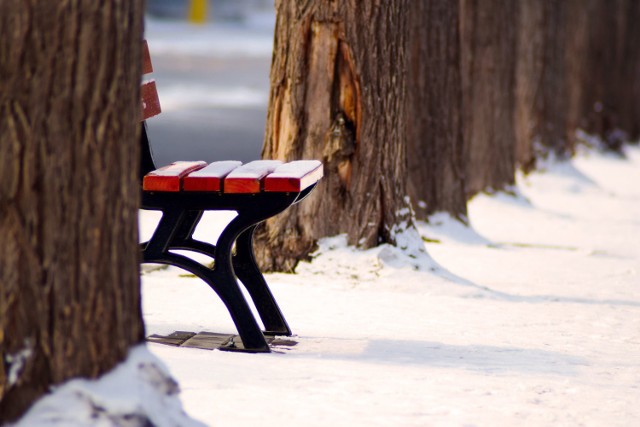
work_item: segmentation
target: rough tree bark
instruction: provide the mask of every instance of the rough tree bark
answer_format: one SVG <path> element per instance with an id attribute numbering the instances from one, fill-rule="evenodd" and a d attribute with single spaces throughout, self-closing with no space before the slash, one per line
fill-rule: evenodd
<path id="1" fill-rule="evenodd" d="M 271 79 L 270 103 L 263 157 L 290 160 L 305 158 L 324 159 L 325 178 L 309 199 L 266 223 L 255 239 L 261 267 L 268 270 L 291 270 L 299 259 L 310 252 L 318 238 L 346 232 L 350 243 L 368 247 L 384 242 L 394 243 L 394 233 L 401 223 L 410 226 L 410 213 L 406 196 L 405 97 L 407 26 L 408 0 L 389 2 L 377 1 L 284 1 L 276 1 L 277 17 Z"/>
<path id="2" fill-rule="evenodd" d="M 462 84 L 460 68 L 459 3 L 447 0 L 411 1 L 410 55 L 408 59 L 409 89 L 407 94 L 408 110 L 407 119 L 408 187 L 417 217 L 423 219 L 437 211 L 446 211 L 461 219 L 466 216 L 466 197 L 465 190 L 462 121 Z"/>
<path id="3" fill-rule="evenodd" d="M 74 0 L 62 2 L 0 1 L 0 187 L 0 423 L 18 418 L 31 403 L 51 387 L 72 377 L 96 377 L 124 359 L 130 346 L 143 340 L 139 285 L 137 231 L 138 186 L 137 121 L 139 115 L 140 53 L 143 11 L 141 2 Z"/>
<path id="4" fill-rule="evenodd" d="M 523 170 L 528 171 L 534 168 L 536 159 L 547 157 L 550 153 L 559 158 L 568 158 L 573 151 L 570 145 L 568 119 L 569 97 L 567 54 L 567 36 L 566 31 L 572 18 L 568 16 L 568 3 L 562 0 L 526 0 L 519 3 L 518 24 L 518 48 L 516 74 L 516 161 Z"/>
<path id="5" fill-rule="evenodd" d="M 498 190 L 514 183 L 515 167 L 515 152 L 514 148 L 515 134 L 515 71 L 517 2 L 509 0 L 460 0 L 461 16 L 460 30 L 461 28 L 464 138 L 466 161 L 467 194 L 471 196 L 483 190 Z"/>

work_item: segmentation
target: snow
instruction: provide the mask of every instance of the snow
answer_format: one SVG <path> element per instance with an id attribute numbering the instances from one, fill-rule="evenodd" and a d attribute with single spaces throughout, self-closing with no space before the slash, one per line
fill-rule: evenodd
<path id="1" fill-rule="evenodd" d="M 246 178 L 259 179 L 276 170 L 276 168 L 282 165 L 282 161 L 276 160 L 257 160 L 242 165 L 230 172 L 227 178 Z"/>
<path id="2" fill-rule="evenodd" d="M 97 381 L 78 379 L 72 380 L 57 388 L 54 392 L 38 401 L 31 409 L 14 427 L 72 427 L 91 426 L 108 427 L 112 426 L 131 427 L 153 426 L 158 427 L 203 427 L 202 423 L 190 418 L 183 410 L 178 395 L 178 385 L 169 375 L 165 366 L 159 359 L 151 354 L 145 346 L 142 345 L 132 349 L 126 362 L 120 365 Z"/>
<path id="3" fill-rule="evenodd" d="M 301 160 L 297 161 L 294 161 L 280 165 L 269 177 L 276 178 L 302 178 L 310 172 L 322 166 L 322 162 L 315 160 Z"/>
<path id="4" fill-rule="evenodd" d="M 469 203 L 468 226 L 441 213 L 418 225 L 418 234 L 402 225 L 393 231 L 401 249 L 385 245 L 366 251 L 347 246 L 344 235 L 323 239 L 311 262 L 299 265 L 296 274 L 270 274 L 265 276 L 295 334 L 296 346 L 280 347 L 270 354 L 245 354 L 171 347 L 153 343 L 133 350 L 127 362 L 98 381 L 73 380 L 38 403 L 18 426 L 144 425 L 146 419 L 158 426 L 200 426 L 184 415 L 180 401 L 190 416 L 210 426 L 398 426 L 591 425 L 628 426 L 640 423 L 640 229 L 640 147 L 628 147 L 626 159 L 583 149 L 570 163 L 546 162 L 541 173 L 518 177 L 516 186 L 507 193 L 479 195 Z M 143 269 L 143 309 L 148 335 L 185 331 L 236 332 L 225 307 L 205 284 L 178 269 L 147 265 Z M 189 48 L 193 55 L 212 55 L 211 43 L 222 40 L 213 55 L 265 55 L 264 31 L 222 26 L 188 27 L 179 24 L 149 21 L 146 30 L 154 40 L 154 51 Z M 206 213 L 195 237 L 214 240 L 234 212 Z M 140 235 L 148 238 L 159 218 L 158 212 L 140 212 Z M 165 370 L 164 365 L 179 384 L 180 394 Z M 202 42 L 183 41 L 196 34 Z"/>
<path id="5" fill-rule="evenodd" d="M 165 177 L 178 177 L 183 176 L 195 169 L 198 169 L 206 166 L 206 162 L 202 161 L 176 161 L 169 165 L 160 168 L 155 170 L 150 173 L 152 176 Z"/>
<path id="6" fill-rule="evenodd" d="M 156 359 L 143 348 L 135 349 L 128 362 L 98 382 L 74 380 L 40 402 L 18 426 L 98 425 L 95 416 L 105 425 L 150 420 L 156 425 L 196 425 L 182 413 L 175 385 L 165 376 L 164 363 L 179 384 L 186 413 L 208 425 L 269 426 L 289 425 L 410 426 L 437 425 L 635 425 L 640 419 L 640 252 L 640 147 L 629 147 L 626 160 L 589 151 L 568 163 L 547 164 L 544 172 L 518 178 L 518 185 L 508 194 L 481 195 L 470 201 L 469 227 L 441 212 L 418 226 L 422 249 L 417 255 L 415 235 L 401 250 L 387 245 L 364 251 L 347 246 L 344 235 L 323 239 L 311 262 L 299 265 L 296 274 L 270 274 L 266 277 L 296 335 L 297 346 L 276 348 L 272 354 L 240 354 L 147 344 Z M 176 330 L 235 332 L 229 316 L 215 295 L 202 282 L 176 269 L 145 265 L 143 277 L 143 307 L 148 334 L 167 334 Z M 234 213 L 207 214 L 195 235 L 200 238 L 216 236 Z M 141 212 L 141 234 L 148 237 L 158 220 L 157 212 Z"/>
<path id="7" fill-rule="evenodd" d="M 470 202 L 469 219 L 472 229 L 440 213 L 419 228 L 434 270 L 414 267 L 416 262 L 407 252 L 388 246 L 362 251 L 347 246 L 343 235 L 323 240 L 312 262 L 300 265 L 296 274 L 273 274 L 266 276 L 296 336 L 297 345 L 268 355 L 233 354 L 150 345 L 150 349 L 167 363 L 183 389 L 182 398 L 189 414 L 211 425 L 319 425 L 541 425 L 556 424 L 631 425 L 640 420 L 640 309 L 639 287 L 640 234 L 640 149 L 630 148 L 627 161 L 591 153 L 566 164 L 549 165 L 546 172 L 518 178 L 518 195 L 482 195 Z M 172 268 L 144 275 L 144 307 L 149 333 L 165 333 L 177 330 L 234 332 L 225 310 L 208 289 L 194 278 L 180 278 Z M 220 229 L 209 224 L 212 235 Z"/>
<path id="8" fill-rule="evenodd" d="M 29 340 L 25 340 L 25 347 L 19 351 L 15 354 L 5 356 L 5 361 L 8 366 L 7 383 L 10 387 L 17 383 L 27 360 L 31 357 L 32 353 L 32 346 Z"/>
<path id="9" fill-rule="evenodd" d="M 479 195 L 469 203 L 470 228 L 442 213 L 434 216 L 429 224 L 419 223 L 423 253 L 415 255 L 415 237 L 403 250 L 386 245 L 365 251 L 347 246 L 344 235 L 323 239 L 311 263 L 302 263 L 295 274 L 268 274 L 267 279 L 294 331 L 297 344 L 264 356 L 149 345 L 150 350 L 166 363 L 181 386 L 184 405 L 189 414 L 209 425 L 269 426 L 380 425 L 633 425 L 640 420 L 640 261 L 640 148 L 630 147 L 627 160 L 587 151 L 569 163 L 548 164 L 543 172 L 519 178 L 512 194 Z M 149 270 L 143 276 L 144 313 L 149 333 L 167 334 L 175 330 L 235 332 L 224 307 L 205 285 L 173 268 Z M 233 214 L 207 215 L 198 236 L 215 236 Z M 142 213 L 141 232 L 149 234 L 158 216 Z"/>
<path id="10" fill-rule="evenodd" d="M 219 161 L 211 163 L 205 167 L 189 174 L 189 177 L 193 178 L 208 177 L 225 177 L 228 173 L 237 168 L 242 164 L 240 161 L 234 161 Z"/>
<path id="11" fill-rule="evenodd" d="M 296 274 L 268 274 L 267 279 L 296 335 L 297 346 L 276 348 L 272 354 L 242 354 L 147 344 L 148 349 L 165 364 L 182 389 L 181 398 L 186 412 L 207 425 L 268 426 L 293 425 L 315 426 L 534 425 L 636 425 L 640 419 L 640 229 L 640 147 L 629 147 L 626 160 L 589 151 L 568 163 L 547 164 L 546 171 L 519 178 L 511 194 L 479 195 L 469 203 L 470 228 L 442 213 L 433 216 L 430 224 L 418 224 L 422 250 L 415 254 L 415 235 L 402 250 L 387 245 L 364 251 L 347 246 L 344 235 L 323 239 L 311 262 L 299 265 Z M 98 382 L 72 381 L 38 404 L 19 426 L 93 425 L 96 416 L 108 426 L 125 419 L 143 422 L 148 416 L 155 425 L 195 425 L 182 414 L 173 383 L 165 377 L 163 366 L 142 348 L 134 350 L 131 360 Z M 203 283 L 177 269 L 145 266 L 143 278 L 143 308 L 148 334 L 166 334 L 177 330 L 235 332 L 228 314 L 215 295 Z M 216 236 L 234 213 L 207 214 L 196 234 L 200 238 Z M 156 212 L 141 212 L 141 235 L 148 237 L 159 217 Z"/>

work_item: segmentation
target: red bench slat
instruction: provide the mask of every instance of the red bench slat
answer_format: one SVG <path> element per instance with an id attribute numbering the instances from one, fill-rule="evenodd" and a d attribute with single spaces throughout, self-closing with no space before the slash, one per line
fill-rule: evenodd
<path id="1" fill-rule="evenodd" d="M 224 193 L 259 193 L 262 189 L 262 181 L 267 175 L 275 171 L 278 166 L 282 165 L 282 162 L 277 160 L 262 160 L 251 162 L 241 166 L 232 171 L 224 180 L 224 185 L 223 189 Z"/>
<path id="2" fill-rule="evenodd" d="M 321 162 L 316 160 L 304 160 L 300 161 L 295 161 L 284 164 L 280 166 L 272 173 L 267 176 L 264 181 L 264 192 L 299 192 L 312 185 L 322 178 L 323 174 L 323 166 Z"/>
<path id="3" fill-rule="evenodd" d="M 154 80 L 143 83 L 141 87 L 142 120 L 145 120 L 149 118 L 157 115 L 161 113 L 160 103 L 156 86 L 155 82 Z"/>
<path id="4" fill-rule="evenodd" d="M 196 161 L 188 162 L 180 161 L 148 173 L 143 180 L 143 191 L 150 191 L 179 192 L 181 189 L 181 179 L 191 172 L 204 168 L 207 164 L 203 161 Z"/>
<path id="5" fill-rule="evenodd" d="M 183 178 L 183 185 L 182 187 L 184 191 L 221 191 L 224 178 L 231 172 L 242 165 L 242 162 L 238 161 L 217 161 L 219 162 L 214 162 L 203 168 L 190 173 Z"/>
<path id="6" fill-rule="evenodd" d="M 141 102 L 142 120 L 145 120 L 161 113 L 161 110 L 159 98 L 155 82 L 152 80 L 141 83 Z M 144 39 L 142 47 L 142 74 L 145 75 L 153 72 L 153 68 L 147 41 Z"/>
<path id="7" fill-rule="evenodd" d="M 142 73 L 143 75 L 148 74 L 153 72 L 153 68 L 150 56 L 150 53 L 147 41 L 145 40 L 143 41 L 142 52 Z"/>

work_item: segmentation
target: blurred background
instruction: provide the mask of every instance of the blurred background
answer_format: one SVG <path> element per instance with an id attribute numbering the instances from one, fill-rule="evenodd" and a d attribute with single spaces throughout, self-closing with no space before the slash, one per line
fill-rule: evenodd
<path id="1" fill-rule="evenodd" d="M 149 45 L 155 72 L 149 77 L 156 80 L 163 113 L 147 121 L 148 131 L 157 165 L 164 165 L 177 160 L 240 160 L 244 162 L 259 159 L 263 142 L 269 89 L 269 76 L 275 20 L 273 0 L 147 0 L 145 35 Z"/>

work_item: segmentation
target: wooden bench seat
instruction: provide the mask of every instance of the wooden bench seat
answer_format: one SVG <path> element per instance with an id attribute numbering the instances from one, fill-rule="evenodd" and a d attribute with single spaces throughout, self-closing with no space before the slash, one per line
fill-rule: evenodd
<path id="1" fill-rule="evenodd" d="M 283 163 L 279 161 L 262 160 L 243 164 L 238 161 L 224 161 L 214 162 L 208 165 L 202 161 L 188 162 L 180 161 L 153 171 L 145 175 L 143 179 L 143 191 L 166 191 L 173 192 L 184 191 L 217 192 L 237 194 L 253 194 L 263 192 L 300 192 L 317 182 L 323 175 L 322 163 L 318 161 L 296 161 L 288 163 Z"/>
<path id="2" fill-rule="evenodd" d="M 291 335 L 291 331 L 256 263 L 253 251 L 253 233 L 259 223 L 285 210 L 290 206 L 303 200 L 315 187 L 323 175 L 322 163 L 315 160 L 303 160 L 286 163 L 276 160 L 257 160 L 243 165 L 240 161 L 219 161 L 208 164 L 203 161 L 180 161 L 158 168 L 154 162 L 145 126 L 144 120 L 141 131 L 141 166 L 140 170 L 142 209 L 162 211 L 162 217 L 149 241 L 141 243 L 143 262 L 170 264 L 185 269 L 200 278 L 215 291 L 228 310 L 240 336 L 245 352 L 270 352 L 265 335 Z M 216 210 L 233 210 L 238 214 L 224 229 L 215 244 L 194 239 L 193 234 L 204 212 Z M 160 104 L 155 81 L 148 81 L 141 85 L 141 115 L 143 120 L 161 113 Z M 213 265 L 204 265 L 176 250 L 198 252 L 214 259 Z M 245 286 L 265 328 L 262 332 L 240 288 L 240 284 Z M 143 71 L 147 74 L 153 70 L 148 50 L 145 42 Z"/>

